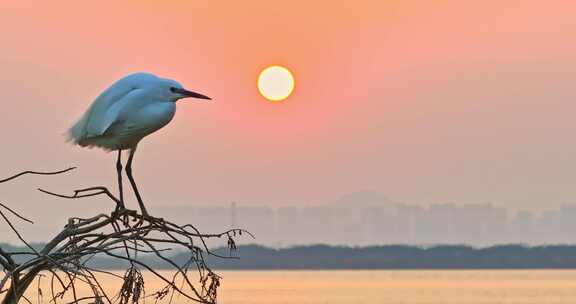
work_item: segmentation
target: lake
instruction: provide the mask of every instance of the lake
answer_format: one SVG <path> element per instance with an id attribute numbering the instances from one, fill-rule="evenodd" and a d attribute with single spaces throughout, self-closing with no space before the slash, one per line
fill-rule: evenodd
<path id="1" fill-rule="evenodd" d="M 372 271 L 368 270 L 358 271 L 219 271 L 223 278 L 219 296 L 219 304 L 257 304 L 261 303 L 272 304 L 332 304 L 395 303 L 434 304 L 443 303 L 466 304 L 501 303 L 512 304 L 553 304 L 576 303 L 576 270 L 452 270 L 446 271 L 430 270 Z M 162 286 L 160 280 L 146 280 L 147 291 Z M 112 287 L 119 281 L 105 280 L 104 284 Z M 190 303 L 180 298 L 173 303 Z M 145 303 L 154 303 L 153 299 L 147 299 Z"/>
<path id="2" fill-rule="evenodd" d="M 576 303 L 576 271 L 550 271 L 546 270 L 504 271 L 500 270 L 462 271 L 449 271 L 261 271 L 222 272 L 224 278 L 221 296 L 222 304 L 266 303 L 270 304 L 291 303 L 316 304 L 325 303 L 333 304 L 391 303 L 437 304 L 442 303 L 474 304 L 487 303 L 550 303 Z"/>

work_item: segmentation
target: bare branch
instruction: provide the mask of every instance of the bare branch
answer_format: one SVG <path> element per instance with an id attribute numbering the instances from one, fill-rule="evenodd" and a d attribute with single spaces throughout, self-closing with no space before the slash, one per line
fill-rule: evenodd
<path id="1" fill-rule="evenodd" d="M 83 189 L 75 190 L 73 195 L 68 195 L 60 194 L 52 192 L 39 188 L 38 190 L 46 194 L 62 198 L 71 199 L 75 199 L 95 196 L 104 195 L 108 196 L 112 200 L 118 205 L 121 205 L 121 201 L 112 194 L 107 188 L 102 186 L 92 187 Z"/>
<path id="2" fill-rule="evenodd" d="M 29 174 L 38 175 L 55 175 L 60 174 L 76 169 L 76 167 L 71 167 L 66 169 L 58 171 L 47 172 L 31 171 L 24 171 L 10 177 L 0 180 L 0 183 L 4 183 L 15 179 L 21 176 Z"/>
<path id="3" fill-rule="evenodd" d="M 70 196 L 41 189 L 38 190 L 49 195 L 67 199 L 78 199 L 86 197 L 106 196 L 117 204 L 117 208 L 110 214 L 98 214 L 88 218 L 78 217 L 70 218 L 62 230 L 48 242 L 41 250 L 37 250 L 27 243 L 3 210 L 27 222 L 33 223 L 15 211 L 0 203 L 0 216 L 30 251 L 7 252 L 0 247 L 0 265 L 5 270 L 5 275 L 0 282 L 0 292 L 4 297 L 1 304 L 16 303 L 21 299 L 31 302 L 23 296 L 26 291 L 36 279 L 38 283 L 37 297 L 39 302 L 44 298 L 39 277 L 47 273 L 50 279 L 46 281 L 50 291 L 50 303 L 65 299 L 73 299 L 73 303 L 82 303 L 86 302 L 118 304 L 138 303 L 147 294 L 158 301 L 170 295 L 170 300 L 176 293 L 197 303 L 216 304 L 217 289 L 220 284 L 220 277 L 211 270 L 204 259 L 209 255 L 225 258 L 237 258 L 230 256 L 221 256 L 210 251 L 207 243 L 208 239 L 228 238 L 229 249 L 233 251 L 236 247 L 234 239 L 237 235 L 245 234 L 253 237 L 248 231 L 237 229 L 228 230 L 220 233 L 204 234 L 191 224 L 181 225 L 162 219 L 121 208 L 122 204 L 106 187 L 99 186 L 76 190 Z M 124 276 L 92 267 L 91 262 L 96 256 L 104 256 L 126 263 L 128 267 Z M 115 297 L 109 297 L 94 273 L 122 280 L 122 284 Z M 166 284 L 162 289 L 146 293 L 142 270 L 148 271 Z M 187 262 L 181 266 L 165 253 L 170 251 L 183 252 L 187 254 Z M 49 175 L 63 173 L 73 169 L 69 168 L 58 172 L 38 172 L 26 171 L 2 181 L 8 181 L 25 174 L 40 174 Z M 153 266 L 157 261 L 172 269 L 171 276 L 156 270 Z M 25 261 L 18 264 L 14 261 L 13 256 L 27 257 Z M 80 295 L 79 290 L 89 290 Z M 194 273 L 196 277 L 193 281 L 191 277 Z M 76 288 L 82 286 L 89 288 Z"/>
<path id="4" fill-rule="evenodd" d="M 1 203 L 0 202 L 0 207 L 1 207 L 5 209 L 22 220 L 32 224 L 34 224 L 33 221 L 30 220 L 24 217 L 10 208 L 5 205 Z"/>
<path id="5" fill-rule="evenodd" d="M 11 222 L 4 214 L 1 210 L 0 212 L 0 216 L 5 220 L 12 230 L 17 236 L 22 243 L 23 243 L 36 254 L 39 255 L 37 251 L 30 245 L 26 242 L 26 241 L 21 235 Z"/>

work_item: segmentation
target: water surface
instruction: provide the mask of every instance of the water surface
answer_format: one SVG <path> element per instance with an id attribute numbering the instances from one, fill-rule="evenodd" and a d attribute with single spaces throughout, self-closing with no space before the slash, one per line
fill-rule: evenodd
<path id="1" fill-rule="evenodd" d="M 456 270 L 442 271 L 432 270 L 418 271 L 414 270 L 388 271 L 383 270 L 371 271 L 219 271 L 223 278 L 219 296 L 219 303 L 226 304 L 355 304 L 389 303 L 424 304 L 450 303 L 455 304 L 481 304 L 494 303 L 517 304 L 559 304 L 576 303 L 576 270 Z M 152 277 L 150 273 L 146 273 L 146 291 L 159 290 L 164 285 L 161 281 Z M 116 279 L 105 279 L 101 281 L 107 290 L 118 289 L 120 282 Z M 172 303 L 192 303 L 179 296 Z M 35 285 L 29 294 L 31 300 L 36 298 Z M 44 287 L 45 303 L 49 302 L 47 287 Z M 145 303 L 154 303 L 153 299 L 148 298 Z M 50 280 L 46 278 L 42 281 L 46 284 Z"/>
<path id="2" fill-rule="evenodd" d="M 449 271 L 265 271 L 261 272 L 251 271 L 223 272 L 224 278 L 221 297 L 222 303 L 231 304 L 266 303 L 270 304 L 291 303 L 313 304 L 328 303 L 334 304 L 345 303 L 399 303 L 422 304 L 455 303 L 464 304 L 505 303 L 539 304 L 550 303 L 576 303 L 576 271 L 538 270 L 506 271 L 501 270 L 459 271 Z"/>

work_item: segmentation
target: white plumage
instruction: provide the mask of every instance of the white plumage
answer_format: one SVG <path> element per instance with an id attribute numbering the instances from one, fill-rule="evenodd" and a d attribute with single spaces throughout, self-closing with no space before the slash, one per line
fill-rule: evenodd
<path id="1" fill-rule="evenodd" d="M 134 73 L 119 80 L 99 95 L 79 121 L 69 130 L 69 139 L 75 144 L 85 147 L 98 147 L 108 150 L 119 150 L 117 166 L 119 177 L 120 200 L 123 208 L 123 200 L 121 174 L 121 150 L 131 150 L 126 170 L 144 214 L 146 211 L 131 175 L 131 163 L 138 143 L 146 136 L 158 130 L 170 122 L 174 116 L 176 109 L 176 101 L 184 98 L 191 97 L 202 99 L 210 99 L 209 97 L 184 89 L 181 84 L 173 80 L 161 78 L 149 73 Z"/>

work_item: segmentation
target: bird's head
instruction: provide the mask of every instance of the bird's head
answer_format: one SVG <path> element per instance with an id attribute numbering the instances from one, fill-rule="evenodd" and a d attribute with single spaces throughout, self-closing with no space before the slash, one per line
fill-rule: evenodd
<path id="1" fill-rule="evenodd" d="M 161 90 L 164 90 L 170 100 L 175 102 L 181 99 L 188 98 L 194 98 L 198 99 L 211 100 L 211 98 L 202 94 L 189 90 L 185 89 L 181 84 L 173 80 L 162 79 Z"/>
<path id="2" fill-rule="evenodd" d="M 188 98 L 193 98 L 207 100 L 211 100 L 211 98 L 202 94 L 194 92 L 190 90 L 185 89 L 181 84 L 176 81 L 169 79 L 155 77 L 146 79 L 145 83 L 142 87 L 146 89 L 146 90 L 160 99 L 172 102 L 175 102 L 181 99 Z"/>
<path id="3" fill-rule="evenodd" d="M 211 98 L 202 94 L 194 92 L 190 90 L 185 89 L 182 85 L 175 81 L 170 80 L 167 85 L 172 99 L 175 101 L 186 98 L 194 98 L 198 99 L 211 100 Z"/>
<path id="4" fill-rule="evenodd" d="M 193 98 L 207 100 L 211 100 L 211 98 L 202 94 L 185 89 L 181 84 L 176 81 L 171 79 L 161 78 L 150 73 L 135 73 L 125 77 L 117 82 L 116 86 L 123 86 L 130 89 L 141 89 L 145 91 L 148 96 L 153 98 L 158 101 L 162 101 L 175 102 L 181 99 L 188 98 Z"/>

